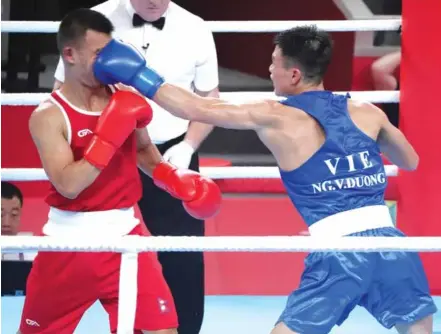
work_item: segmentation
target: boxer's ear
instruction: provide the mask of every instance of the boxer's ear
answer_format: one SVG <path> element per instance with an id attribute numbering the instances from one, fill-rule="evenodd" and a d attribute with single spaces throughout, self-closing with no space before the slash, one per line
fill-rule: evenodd
<path id="1" fill-rule="evenodd" d="M 74 51 L 72 47 L 71 46 L 67 46 L 63 48 L 62 52 L 62 56 L 65 61 L 70 64 L 73 64 L 74 62 Z"/>
<path id="2" fill-rule="evenodd" d="M 292 85 L 296 85 L 302 80 L 303 76 L 303 75 L 300 69 L 293 67 L 291 70 L 291 83 Z"/>

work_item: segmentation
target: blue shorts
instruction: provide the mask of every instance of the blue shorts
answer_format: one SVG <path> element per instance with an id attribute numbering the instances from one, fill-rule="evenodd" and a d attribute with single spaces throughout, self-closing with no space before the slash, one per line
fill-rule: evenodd
<path id="1" fill-rule="evenodd" d="M 305 260 L 305 269 L 302 276 L 299 288 L 292 293 L 288 298 L 286 307 L 278 321 L 283 323 L 295 332 L 311 334 L 322 334 L 329 333 L 336 324 L 341 325 L 356 305 L 364 306 L 384 327 L 391 329 L 396 323 L 412 323 L 436 312 L 437 309 L 429 292 L 428 282 L 418 253 L 402 252 L 379 252 L 375 253 L 357 252 L 348 253 L 338 252 L 317 252 L 309 254 Z M 394 228 L 381 228 L 352 234 L 352 236 L 380 236 L 403 237 L 403 233 Z"/>

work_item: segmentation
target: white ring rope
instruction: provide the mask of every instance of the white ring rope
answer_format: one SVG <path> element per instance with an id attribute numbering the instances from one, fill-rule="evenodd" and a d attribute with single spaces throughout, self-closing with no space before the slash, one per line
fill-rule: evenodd
<path id="1" fill-rule="evenodd" d="M 273 179 L 280 178 L 280 173 L 278 167 L 245 167 L 238 166 L 234 167 L 201 167 L 200 170 L 201 174 L 212 179 L 254 179 L 258 178 Z M 40 181 L 49 180 L 43 168 L 1 168 L 1 179 L 4 181 Z M 398 167 L 394 165 L 386 165 L 385 168 L 386 172 L 386 176 L 397 176 L 398 172 Z"/>
<path id="2" fill-rule="evenodd" d="M 398 30 L 401 24 L 401 19 L 371 19 L 367 20 L 330 20 L 308 21 L 207 21 L 212 31 L 217 33 L 236 32 L 258 33 L 261 32 L 278 32 L 298 26 L 309 25 L 315 24 L 320 29 L 332 32 L 349 31 L 394 31 Z M 56 33 L 58 29 L 60 22 L 56 21 L 1 21 L 1 33 Z"/>
<path id="3" fill-rule="evenodd" d="M 2 252 L 45 251 L 63 251 L 135 253 L 153 251 L 209 251 L 236 252 L 240 251 L 249 252 L 299 252 L 322 251 L 358 251 L 367 252 L 384 251 L 435 252 L 441 251 L 441 237 L 347 237 L 327 238 L 296 236 L 229 236 L 179 237 L 166 236 L 156 237 L 127 236 L 116 238 L 80 237 L 82 238 L 60 237 L 12 236 L 0 236 Z"/>
<path id="4" fill-rule="evenodd" d="M 350 93 L 353 99 L 375 103 L 395 103 L 399 102 L 400 95 L 400 91 L 351 91 L 349 92 L 333 92 L 337 94 L 343 94 Z M 46 93 L 5 93 L 1 95 L 1 105 L 10 105 L 19 106 L 28 105 L 35 106 L 48 98 L 50 94 Z M 273 92 L 225 92 L 220 94 L 220 98 L 236 103 L 242 103 L 265 99 L 278 100 L 282 98 L 276 96 Z"/>

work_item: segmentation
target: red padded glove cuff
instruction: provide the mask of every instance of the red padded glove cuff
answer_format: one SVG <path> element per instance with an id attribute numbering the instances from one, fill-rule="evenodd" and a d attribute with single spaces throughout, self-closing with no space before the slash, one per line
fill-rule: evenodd
<path id="1" fill-rule="evenodd" d="M 153 180 L 155 185 L 162 189 L 166 191 L 169 191 L 169 186 L 168 188 L 170 174 L 174 172 L 177 168 L 173 165 L 167 162 L 163 161 L 163 162 L 159 163 L 153 171 L 153 176 L 152 174 Z"/>
<path id="2" fill-rule="evenodd" d="M 96 136 L 93 136 L 89 144 L 86 148 L 84 152 L 84 159 L 99 169 L 104 169 L 109 163 L 111 159 L 114 155 L 116 151 L 115 147 Z"/>

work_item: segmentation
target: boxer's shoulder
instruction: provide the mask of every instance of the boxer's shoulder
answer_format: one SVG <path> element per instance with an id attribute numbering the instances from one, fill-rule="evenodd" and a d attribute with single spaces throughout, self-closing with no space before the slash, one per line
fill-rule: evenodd
<path id="1" fill-rule="evenodd" d="M 350 118 L 357 128 L 365 134 L 370 137 L 375 141 L 382 127 L 388 120 L 387 115 L 379 108 L 372 104 L 368 102 L 364 102 L 352 100 L 348 100 L 348 111 Z"/>
<path id="2" fill-rule="evenodd" d="M 366 120 L 366 122 L 375 123 L 379 123 L 383 122 L 384 118 L 388 116 L 379 108 L 373 104 L 369 102 L 364 101 L 360 101 L 349 99 L 348 102 L 348 111 L 351 117 L 362 120 Z"/>
<path id="3" fill-rule="evenodd" d="M 351 111 L 356 112 L 365 112 L 376 113 L 381 112 L 381 109 L 369 102 L 360 100 L 348 99 L 348 109 L 351 113 Z"/>
<path id="4" fill-rule="evenodd" d="M 249 102 L 241 104 L 241 106 L 244 110 L 248 110 L 251 117 L 254 122 L 264 128 L 269 127 L 273 127 L 282 124 L 286 115 L 283 112 L 280 105 L 277 101 L 270 99 L 265 100 L 260 100 L 253 102 Z"/>
<path id="5" fill-rule="evenodd" d="M 294 128 L 300 124 L 305 118 L 305 113 L 298 109 L 284 105 L 273 99 L 266 100 L 261 100 L 257 102 L 242 104 L 243 108 L 250 110 L 250 114 L 255 124 L 258 125 L 259 132 L 274 129 L 286 129 L 287 127 Z"/>
<path id="6" fill-rule="evenodd" d="M 55 103 L 54 103 L 52 99 L 48 99 L 46 100 L 41 102 L 33 111 L 31 115 L 31 118 L 49 118 L 47 117 L 54 118 L 63 117 L 62 113 L 61 112 L 60 106 Z"/>
<path id="7" fill-rule="evenodd" d="M 37 133 L 44 130 L 48 128 L 58 128 L 62 131 L 65 122 L 64 117 L 59 107 L 49 99 L 39 104 L 36 109 L 34 109 L 29 119 L 29 128 L 32 134 Z"/>
<path id="8" fill-rule="evenodd" d="M 292 121 L 298 124 L 304 121 L 308 121 L 312 118 L 308 114 L 301 109 L 291 106 L 290 106 L 274 101 L 273 108 L 272 107 L 273 113 L 280 115 L 280 116 L 288 121 Z"/>

